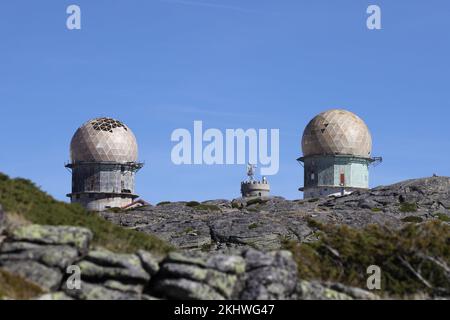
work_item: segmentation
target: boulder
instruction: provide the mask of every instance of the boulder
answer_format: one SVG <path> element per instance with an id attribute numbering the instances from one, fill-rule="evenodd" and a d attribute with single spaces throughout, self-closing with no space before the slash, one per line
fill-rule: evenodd
<path id="1" fill-rule="evenodd" d="M 297 278 L 297 266 L 292 257 L 291 253 L 287 251 L 281 251 L 265 253 L 251 249 L 244 253 L 244 257 L 247 265 L 247 271 L 245 275 L 245 286 L 239 298 L 246 300 L 284 300 L 291 299 L 295 293 Z"/>
<path id="2" fill-rule="evenodd" d="M 87 279 L 91 280 L 100 281 L 107 279 L 116 280 L 126 283 L 145 283 L 150 280 L 150 276 L 144 269 L 138 256 L 130 254 L 117 254 L 103 249 L 101 250 L 96 250 L 92 251 L 86 256 L 84 260 L 78 263 L 82 273 L 83 279 Z"/>
<path id="3" fill-rule="evenodd" d="M 22 242 L 5 242 L 0 251 L 0 262 L 3 260 L 16 261 L 31 260 L 39 262 L 49 267 L 55 267 L 65 272 L 66 268 L 74 263 L 79 259 L 80 255 L 76 248 L 65 245 L 58 246 L 54 245 L 44 245 Z"/>
<path id="4" fill-rule="evenodd" d="M 35 300 L 73 300 L 75 300 L 63 292 L 57 291 L 59 292 L 48 293 L 36 298 Z"/>
<path id="5" fill-rule="evenodd" d="M 154 256 L 150 252 L 143 250 L 138 250 L 137 255 L 140 259 L 142 265 L 146 272 L 150 274 L 150 276 L 154 276 L 159 270 L 159 266 L 158 262 Z"/>
<path id="6" fill-rule="evenodd" d="M 206 269 L 198 266 L 172 263 L 166 263 L 161 266 L 160 275 L 163 277 L 178 279 L 179 278 L 186 279 L 202 283 L 207 285 L 219 293 L 224 297 L 231 300 L 238 279 L 236 275 L 228 274 L 211 269 Z"/>
<path id="7" fill-rule="evenodd" d="M 170 299 L 185 300 L 224 300 L 225 298 L 212 288 L 208 285 L 195 281 L 181 278 L 183 279 L 163 279 L 157 282 L 153 289 L 153 291 L 158 293 L 162 297 Z"/>
<path id="8" fill-rule="evenodd" d="M 23 226 L 18 228 L 13 231 L 12 236 L 14 241 L 23 241 L 35 243 L 57 245 L 69 245 L 75 247 L 81 252 L 85 253 L 88 249 L 91 240 L 93 236 L 92 232 L 88 229 L 79 227 L 60 226 L 27 225 L 29 226 Z"/>
<path id="9" fill-rule="evenodd" d="M 353 298 L 346 294 L 329 288 L 319 283 L 320 282 L 299 281 L 296 286 L 296 298 L 299 300 L 353 300 Z"/>
<path id="10" fill-rule="evenodd" d="M 13 274 L 19 275 L 27 280 L 36 284 L 40 287 L 45 291 L 55 291 L 60 288 L 63 277 L 62 273 L 57 269 L 48 267 L 35 261 L 30 260 L 10 261 L 6 260 L 0 262 L 0 267 Z"/>
<path id="11" fill-rule="evenodd" d="M 238 256 L 226 256 L 221 254 L 215 255 L 208 255 L 196 252 L 171 252 L 162 263 L 160 269 L 152 286 L 151 290 L 161 297 L 176 299 L 232 299 L 236 297 L 241 287 L 240 276 L 245 270 L 245 262 L 243 258 Z"/>
<path id="12" fill-rule="evenodd" d="M 77 300 L 140 300 L 139 294 L 127 292 L 109 289 L 101 285 L 89 283 L 83 281 L 81 284 L 80 289 L 72 289 L 64 288 L 64 292 L 69 296 Z"/>
<path id="13" fill-rule="evenodd" d="M 326 286 L 331 289 L 345 294 L 351 297 L 356 300 L 379 300 L 380 298 L 379 296 L 373 293 L 363 289 L 359 288 L 346 286 L 340 283 L 327 283 Z"/>
<path id="14" fill-rule="evenodd" d="M 129 284 L 125 284 L 121 282 L 113 280 L 106 280 L 102 285 L 107 288 L 110 289 L 126 293 L 141 295 L 143 291 L 144 287 L 144 285 L 139 284 L 135 285 Z"/>

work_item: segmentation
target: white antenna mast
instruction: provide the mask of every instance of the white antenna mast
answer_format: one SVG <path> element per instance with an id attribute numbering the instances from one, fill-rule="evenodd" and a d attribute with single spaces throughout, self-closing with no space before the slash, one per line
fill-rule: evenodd
<path id="1" fill-rule="evenodd" d="M 252 164 L 248 163 L 250 164 L 247 164 L 247 176 L 249 177 L 249 181 L 253 182 L 254 180 L 255 170 L 257 167 L 256 165 Z"/>

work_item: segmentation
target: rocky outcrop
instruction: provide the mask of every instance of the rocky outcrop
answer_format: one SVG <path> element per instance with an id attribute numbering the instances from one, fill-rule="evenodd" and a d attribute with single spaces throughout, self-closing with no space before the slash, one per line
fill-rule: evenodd
<path id="1" fill-rule="evenodd" d="M 119 254 L 100 248 L 91 247 L 92 233 L 84 228 L 30 225 L 20 227 L 12 232 L 0 248 L 0 268 L 35 283 L 47 293 L 36 299 L 49 300 L 68 300 L 72 299 L 87 300 L 133 300 L 142 299 L 225 300 L 242 299 L 249 300 L 272 299 L 315 299 L 368 298 L 369 294 L 352 295 L 350 289 L 309 283 L 305 281 L 299 282 L 297 278 L 297 267 L 290 252 L 284 251 L 263 252 L 253 249 L 245 249 L 238 256 L 220 253 L 212 254 L 190 251 L 172 252 L 160 261 L 149 252 L 141 250 L 134 254 Z M 76 270 L 80 271 L 79 286 L 73 281 Z"/>
<path id="2" fill-rule="evenodd" d="M 148 284 L 152 276 L 157 272 L 159 267 L 157 262 L 149 252 L 141 251 L 136 254 L 118 254 L 99 248 L 89 248 L 93 236 L 90 230 L 76 227 L 29 225 L 15 229 L 0 247 L 0 268 L 24 278 L 36 284 L 49 293 L 42 298 L 47 299 L 141 299 L 144 295 L 144 289 Z M 70 278 L 74 273 L 69 267 L 74 267 L 81 272 L 81 285 L 78 289 L 68 285 Z"/>
<path id="3" fill-rule="evenodd" d="M 403 226 L 407 223 L 436 219 L 450 222 L 450 177 L 432 177 L 402 182 L 389 186 L 382 186 L 366 191 L 359 191 L 347 196 L 316 199 L 290 201 L 279 197 L 246 200 L 238 199 L 232 201 L 222 200 L 209 201 L 196 205 L 184 202 L 164 203 L 121 213 L 105 212 L 101 216 L 119 225 L 144 232 L 155 234 L 181 249 L 227 252 L 237 254 L 243 249 L 250 248 L 261 250 L 279 250 L 286 240 L 296 240 L 302 242 L 314 240 L 314 229 L 309 223 L 311 219 L 324 223 L 343 224 L 356 228 L 361 228 L 370 224 L 389 225 L 395 228 Z"/>
<path id="4" fill-rule="evenodd" d="M 185 253 L 173 252 L 163 261 L 158 277 L 153 284 L 153 290 L 165 298 L 180 299 L 218 299 L 220 300 L 237 298 L 241 287 L 240 277 L 245 271 L 245 262 L 242 257 L 234 256 L 217 255 L 208 257 L 200 253 Z"/>

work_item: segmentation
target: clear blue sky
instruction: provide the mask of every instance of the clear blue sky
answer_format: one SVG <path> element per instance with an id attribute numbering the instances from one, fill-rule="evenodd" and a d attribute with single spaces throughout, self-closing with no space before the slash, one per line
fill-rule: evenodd
<path id="1" fill-rule="evenodd" d="M 273 194 L 294 198 L 302 197 L 297 189 L 303 182 L 302 167 L 294 160 L 301 155 L 300 140 L 305 125 L 317 113 L 334 107 L 345 108 L 356 113 L 366 121 L 373 135 L 374 155 L 384 156 L 383 164 L 371 170 L 371 185 L 390 184 L 400 180 L 437 174 L 450 176 L 450 4 L 448 0 L 393 1 L 331 0 L 176 0 L 116 0 L 43 0 L 39 1 L 3 0 L 0 5 L 0 170 L 14 177 L 19 176 L 31 179 L 60 200 L 70 191 L 70 174 L 63 165 L 69 159 L 69 140 L 79 125 L 92 117 L 109 116 L 120 119 L 130 126 L 138 138 L 141 160 L 147 164 L 137 177 L 137 190 L 147 201 L 180 200 L 200 200 L 237 197 L 245 168 L 238 166 L 174 166 L 170 159 L 172 131 L 177 128 L 192 128 L 193 120 L 202 120 L 207 128 L 279 128 L 281 137 L 280 172 L 270 178 Z M 369 4 L 381 5 L 383 31 L 369 31 L 366 27 L 366 9 Z M 66 7 L 75 3 L 82 8 L 82 31 L 66 30 Z M 208 186 L 212 180 L 216 188 Z"/>

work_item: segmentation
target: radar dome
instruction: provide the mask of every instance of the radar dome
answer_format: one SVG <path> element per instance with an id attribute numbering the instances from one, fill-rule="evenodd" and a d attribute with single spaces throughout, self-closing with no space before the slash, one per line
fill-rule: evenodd
<path id="1" fill-rule="evenodd" d="M 123 163 L 136 162 L 138 158 L 138 149 L 136 139 L 132 131 L 126 125 L 119 121 L 111 118 L 97 118 L 87 122 L 78 129 L 74 135 L 71 142 L 71 151 L 70 149 L 72 163 L 83 162 L 110 162 Z"/>
<path id="2" fill-rule="evenodd" d="M 363 120 L 353 113 L 346 110 L 334 109 L 319 114 L 309 122 L 303 134 L 302 143 L 303 156 L 324 155 L 351 155 L 366 158 L 370 158 L 371 155 L 372 143 L 371 135 L 367 126 Z"/>

